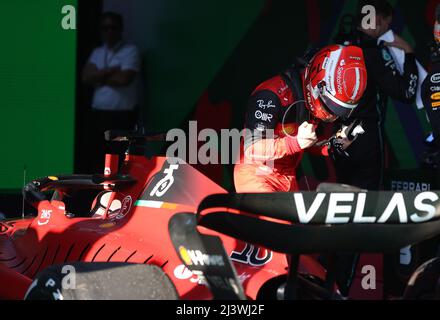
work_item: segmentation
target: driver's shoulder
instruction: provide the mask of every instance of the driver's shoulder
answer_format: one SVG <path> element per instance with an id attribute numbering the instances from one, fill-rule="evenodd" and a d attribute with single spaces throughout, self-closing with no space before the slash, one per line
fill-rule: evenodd
<path id="1" fill-rule="evenodd" d="M 288 87 L 281 76 L 277 75 L 263 82 L 255 89 L 254 93 L 255 93 L 263 91 L 271 91 L 277 95 L 281 95 L 284 91 L 288 89 Z"/>
<path id="2" fill-rule="evenodd" d="M 290 102 L 292 94 L 289 87 L 283 78 L 279 74 L 261 83 L 254 91 L 252 95 L 254 98 L 259 96 L 262 97 L 266 96 L 268 98 L 270 97 L 275 98 L 276 96 L 276 100 L 280 106 L 291 103 Z M 288 101 L 284 101 L 287 99 Z"/>

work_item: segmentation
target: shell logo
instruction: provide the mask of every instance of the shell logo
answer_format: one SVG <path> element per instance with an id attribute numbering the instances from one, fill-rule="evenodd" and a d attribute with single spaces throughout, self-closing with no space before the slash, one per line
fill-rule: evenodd
<path id="1" fill-rule="evenodd" d="M 440 92 L 439 92 L 432 94 L 431 99 L 432 100 L 440 100 Z"/>
<path id="2" fill-rule="evenodd" d="M 198 276 L 193 274 L 186 266 L 182 265 L 178 265 L 174 270 L 174 275 L 176 279 L 183 280 L 189 280 L 191 283 L 202 284 L 202 282 Z"/>
<path id="3" fill-rule="evenodd" d="M 291 125 L 285 125 L 283 128 L 284 133 L 287 135 L 294 135 L 294 134 L 296 130 L 295 131 L 295 126 Z"/>

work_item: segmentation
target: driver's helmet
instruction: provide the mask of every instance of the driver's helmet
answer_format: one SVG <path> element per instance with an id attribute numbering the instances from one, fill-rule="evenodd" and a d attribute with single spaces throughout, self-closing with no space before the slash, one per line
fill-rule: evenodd
<path id="1" fill-rule="evenodd" d="M 307 105 L 313 117 L 328 122 L 332 122 L 339 118 L 348 118 L 357 106 L 365 91 L 367 83 L 367 73 L 363 53 L 361 48 L 354 46 L 331 45 L 320 50 L 310 61 L 305 69 L 304 82 Z"/>

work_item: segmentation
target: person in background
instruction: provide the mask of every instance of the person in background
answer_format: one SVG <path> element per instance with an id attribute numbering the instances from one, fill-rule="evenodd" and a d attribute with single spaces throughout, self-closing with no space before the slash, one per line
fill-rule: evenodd
<path id="1" fill-rule="evenodd" d="M 126 130 L 133 130 L 138 120 L 139 96 L 138 77 L 141 67 L 141 59 L 139 49 L 134 45 L 123 41 L 124 19 L 119 13 L 107 12 L 101 15 L 101 30 L 103 44 L 95 49 L 92 53 L 82 72 L 82 80 L 84 84 L 94 87 L 93 101 L 87 116 L 84 144 L 88 146 L 87 153 L 89 160 L 89 171 L 94 173 L 102 171 L 105 153 L 120 153 L 124 151 L 121 147 L 108 144 L 104 141 L 104 132 L 111 129 Z"/>
<path id="2" fill-rule="evenodd" d="M 393 18 L 393 7 L 385 0 L 359 0 L 355 34 L 354 39 L 346 39 L 351 43 L 363 48 L 368 77 L 368 85 L 364 96 L 357 109 L 353 113 L 351 118 L 361 121 L 365 132 L 361 135 L 346 149 L 346 153 L 335 154 L 334 160 L 338 182 L 369 190 L 380 190 L 382 187 L 384 155 L 384 123 L 388 96 L 409 105 L 415 101 L 418 82 L 418 71 L 413 48 L 403 39 L 399 35 L 394 35 L 394 42 L 379 41 L 381 37 L 390 30 L 390 26 Z M 367 5 L 374 6 L 376 11 L 376 28 L 365 28 L 362 22 L 365 16 L 362 12 L 362 8 Z M 405 52 L 405 60 L 403 74 L 400 73 L 390 51 L 390 47 L 397 47 Z"/>
<path id="3" fill-rule="evenodd" d="M 440 167 L 440 3 L 436 9 L 435 13 L 434 36 L 434 41 L 430 44 L 431 60 L 431 69 L 422 85 L 422 99 L 432 130 L 433 139 L 428 145 L 428 149 L 425 154 L 424 159 L 424 166 L 432 171 L 437 178 L 437 184 L 440 175 L 438 174 Z M 437 256 L 440 256 L 440 236 L 424 243 L 420 253 L 421 261 L 427 261 Z"/>
<path id="4" fill-rule="evenodd" d="M 403 39 L 394 33 L 394 42 L 383 41 L 384 37 L 390 32 L 394 9 L 386 0 L 358 0 L 357 11 L 350 32 L 346 34 L 341 30 L 336 40 L 339 43 L 349 43 L 361 47 L 364 55 L 368 78 L 368 83 L 364 96 L 348 121 L 361 123 L 364 132 L 357 137 L 342 153 L 335 153 L 333 157 L 338 183 L 350 185 L 366 190 L 377 191 L 383 188 L 385 129 L 384 125 L 388 97 L 409 104 L 415 103 L 416 98 L 419 74 L 413 48 Z M 337 258 L 338 262 L 337 281 L 339 289 L 343 296 L 348 296 L 355 274 L 360 254 L 349 254 L 339 253 Z M 366 16 L 362 9 L 367 5 L 375 7 L 375 25 L 373 29 L 362 23 Z M 403 71 L 401 74 L 391 51 L 392 47 L 403 50 L 404 58 Z M 337 130 L 340 124 L 336 125 L 335 130 Z"/>

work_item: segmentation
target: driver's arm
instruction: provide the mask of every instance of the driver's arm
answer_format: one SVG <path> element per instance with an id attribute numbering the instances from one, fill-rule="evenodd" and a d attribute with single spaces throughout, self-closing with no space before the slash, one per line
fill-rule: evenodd
<path id="1" fill-rule="evenodd" d="M 82 74 L 82 79 L 83 83 L 89 85 L 93 86 L 97 86 L 102 85 L 107 78 L 119 71 L 119 68 L 115 68 L 115 67 L 103 69 L 98 69 L 95 64 L 89 62 L 86 65 L 83 69 Z"/>
<path id="2" fill-rule="evenodd" d="M 140 53 L 137 47 L 133 46 L 124 49 L 124 58 L 121 63 L 119 70 L 105 79 L 104 84 L 109 86 L 116 87 L 124 87 L 130 85 L 135 79 L 136 75 L 140 72 L 141 66 L 141 60 Z"/>
<path id="3" fill-rule="evenodd" d="M 115 73 L 106 79 L 104 83 L 106 85 L 114 87 L 121 87 L 128 86 L 135 79 L 137 72 L 138 71 L 132 70 L 122 70 Z"/>

